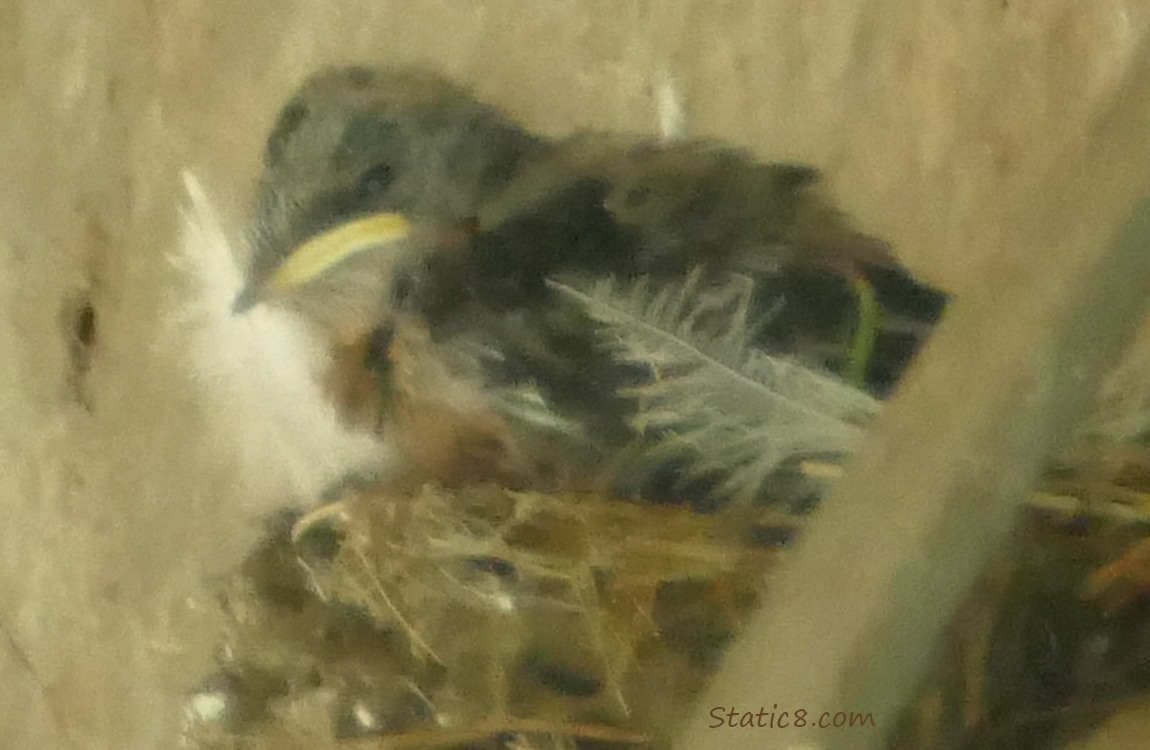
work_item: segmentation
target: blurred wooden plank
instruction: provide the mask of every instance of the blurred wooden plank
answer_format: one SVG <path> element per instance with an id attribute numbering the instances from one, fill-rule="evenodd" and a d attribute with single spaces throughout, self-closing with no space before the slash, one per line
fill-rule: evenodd
<path id="1" fill-rule="evenodd" d="M 4 677 L 4 700 L 0 701 L 0 746 L 12 748 L 69 748 L 74 746 L 65 735 L 58 716 L 53 709 L 45 692 L 46 688 L 24 650 L 7 631 L 0 631 L 0 672 Z M 52 745 L 45 744 L 50 737 Z"/>
<path id="2" fill-rule="evenodd" d="M 1129 197 L 1150 193 L 1150 48 L 1143 48 L 1122 89 L 1099 119 L 1092 142 L 1077 156 L 1055 161 L 1045 176 L 1019 193 L 1020 203 L 1006 207 L 1000 235 L 982 238 L 999 244 L 1001 262 L 987 277 L 985 294 L 958 302 L 868 444 L 815 521 L 774 594 L 733 650 L 679 746 L 691 750 L 751 743 L 757 747 L 793 747 L 862 750 L 879 747 L 930 664 L 941 632 L 990 556 L 1005 543 L 1019 502 L 1027 496 L 1045 460 L 1089 410 L 1100 382 L 1122 354 L 1150 306 L 1150 199 L 1133 204 Z M 805 708 L 812 719 L 824 711 L 873 712 L 877 727 L 851 730 L 716 728 L 710 710 L 719 705 L 753 712 L 775 704 L 779 711 Z"/>

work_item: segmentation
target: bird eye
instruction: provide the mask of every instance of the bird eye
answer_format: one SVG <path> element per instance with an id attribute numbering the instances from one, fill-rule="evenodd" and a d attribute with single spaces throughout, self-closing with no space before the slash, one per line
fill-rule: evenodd
<path id="1" fill-rule="evenodd" d="M 404 132 L 402 126 L 386 113 L 369 112 L 352 115 L 347 123 L 338 143 L 331 156 L 331 167 L 338 172 L 356 170 L 366 165 L 380 162 L 385 155 L 393 155 L 404 146 Z"/>
<path id="2" fill-rule="evenodd" d="M 363 173 L 357 185 L 357 193 L 364 198 L 372 198 L 381 196 L 392 183 L 393 176 L 391 167 L 384 162 L 373 166 Z"/>

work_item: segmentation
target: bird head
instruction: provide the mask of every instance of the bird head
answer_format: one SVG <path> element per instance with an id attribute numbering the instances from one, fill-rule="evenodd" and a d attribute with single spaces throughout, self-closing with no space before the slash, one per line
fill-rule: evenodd
<path id="1" fill-rule="evenodd" d="M 264 151 L 264 171 L 258 187 L 251 239 L 252 252 L 246 286 L 236 300 L 237 312 L 264 301 L 284 302 L 325 327 L 346 325 L 350 319 L 376 320 L 395 297 L 400 297 L 428 252 L 448 246 L 485 197 L 499 191 L 513 176 L 521 159 L 545 147 L 543 142 L 459 86 L 428 70 L 347 67 L 322 72 L 308 79 L 280 112 Z"/>

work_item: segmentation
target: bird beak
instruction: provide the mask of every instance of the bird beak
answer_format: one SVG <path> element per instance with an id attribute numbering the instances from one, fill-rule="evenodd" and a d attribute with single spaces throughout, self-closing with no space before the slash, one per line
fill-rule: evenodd
<path id="1" fill-rule="evenodd" d="M 346 222 L 311 238 L 293 250 L 267 281 L 244 287 L 233 304 L 233 312 L 242 313 L 257 304 L 266 292 L 289 292 L 303 286 L 346 259 L 365 250 L 374 249 L 407 239 L 413 234 L 413 225 L 404 215 L 392 213 L 379 213 Z"/>

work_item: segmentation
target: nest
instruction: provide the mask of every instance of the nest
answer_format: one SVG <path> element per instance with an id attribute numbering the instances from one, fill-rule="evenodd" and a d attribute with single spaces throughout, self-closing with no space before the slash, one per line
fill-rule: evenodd
<path id="1" fill-rule="evenodd" d="M 729 519 L 685 509 L 611 501 L 595 495 L 545 495 L 489 486 L 450 491 L 429 484 L 412 493 L 390 494 L 376 488 L 360 489 L 305 516 L 280 516 L 221 597 L 230 624 L 221 653 L 221 672 L 197 691 L 189 733 L 205 748 L 322 747 L 372 736 L 386 736 L 393 747 L 452 747 L 519 737 L 535 746 L 569 746 L 580 740 L 624 746 L 663 742 L 715 666 L 723 648 L 758 601 L 764 576 L 778 553 L 758 544 L 734 543 Z"/>
<path id="2" fill-rule="evenodd" d="M 779 518 L 759 518 L 755 534 L 738 533 L 732 515 L 610 500 L 600 495 L 520 493 L 494 484 L 453 490 L 429 484 L 405 493 L 364 486 L 306 515 L 286 512 L 269 523 L 266 537 L 219 594 L 227 623 L 219 654 L 220 671 L 202 684 L 189 702 L 186 740 L 202 750 L 232 748 L 665 747 L 749 613 L 765 598 L 770 569 L 786 554 L 775 545 L 791 531 Z M 982 586 L 955 619 L 931 679 L 890 743 L 891 748 L 1054 748 L 1082 735 L 1150 686 L 1150 606 L 1143 594 L 1150 579 L 1145 508 L 1150 495 L 1150 456 L 1126 451 L 1121 458 L 1054 470 L 1018 522 L 1016 544 L 985 572 Z"/>

